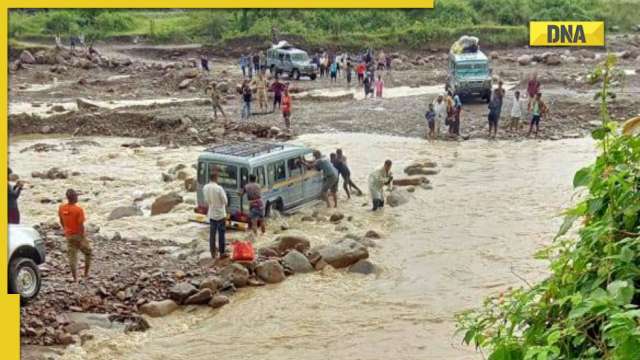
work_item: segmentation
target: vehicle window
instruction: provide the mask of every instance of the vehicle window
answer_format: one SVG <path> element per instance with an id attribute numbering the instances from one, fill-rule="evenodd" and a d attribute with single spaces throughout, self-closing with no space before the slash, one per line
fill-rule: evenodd
<path id="1" fill-rule="evenodd" d="M 284 57 L 284 54 L 283 53 L 279 53 L 279 59 L 282 61 Z"/>
<path id="2" fill-rule="evenodd" d="M 297 54 L 293 54 L 291 57 L 292 60 L 301 62 L 306 61 L 309 59 L 308 55 L 304 53 L 295 53 Z"/>
<path id="3" fill-rule="evenodd" d="M 254 169 L 253 168 L 253 173 L 256 177 L 257 178 L 257 182 L 260 186 L 264 187 L 266 184 L 266 179 L 265 174 L 264 167 L 261 166 Z"/>
<path id="4" fill-rule="evenodd" d="M 269 165 L 270 170 L 269 175 L 269 180 L 271 180 L 271 184 L 276 183 L 283 180 L 287 178 L 287 174 L 285 170 L 285 165 L 284 160 L 281 160 Z"/>
<path id="5" fill-rule="evenodd" d="M 289 177 L 292 177 L 297 176 L 302 174 L 302 166 L 300 162 L 300 158 L 296 156 L 296 158 L 289 159 L 287 162 L 287 167 L 289 171 Z"/>
<path id="6" fill-rule="evenodd" d="M 198 165 L 198 172 L 197 179 L 199 184 L 205 184 L 208 182 L 207 175 L 207 166 L 205 162 L 199 162 Z"/>
<path id="7" fill-rule="evenodd" d="M 291 61 L 291 59 L 290 54 L 286 54 L 285 57 L 285 61 Z"/>
<path id="8" fill-rule="evenodd" d="M 243 167 L 242 169 L 241 167 L 240 177 L 241 187 L 243 187 L 248 183 L 249 179 L 248 180 L 249 174 L 248 169 Z"/>
<path id="9" fill-rule="evenodd" d="M 272 186 L 275 182 L 275 168 L 274 164 L 269 164 L 267 168 L 267 176 L 269 180 L 269 182 Z"/>
<path id="10" fill-rule="evenodd" d="M 238 188 L 238 171 L 236 166 L 227 165 L 221 164 L 213 163 L 209 165 L 209 175 L 215 168 L 218 172 L 218 184 L 223 187 L 230 188 Z"/>

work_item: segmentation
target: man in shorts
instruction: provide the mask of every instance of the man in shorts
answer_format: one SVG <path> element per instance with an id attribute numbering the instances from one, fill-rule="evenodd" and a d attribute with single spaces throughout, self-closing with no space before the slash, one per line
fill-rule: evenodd
<path id="1" fill-rule="evenodd" d="M 257 236 L 257 231 L 259 225 L 263 235 L 265 233 L 266 229 L 264 218 L 264 207 L 261 195 L 261 189 L 257 182 L 256 175 L 252 174 L 249 177 L 249 181 L 243 188 L 242 195 L 246 194 L 249 202 L 250 223 L 253 234 Z"/>
<path id="2" fill-rule="evenodd" d="M 275 111 L 276 105 L 277 103 L 279 109 L 281 108 L 282 96 L 286 86 L 284 83 L 280 82 L 277 76 L 277 74 L 274 81 L 271 85 L 270 90 L 273 91 L 274 95 L 273 103 L 273 107 L 272 111 Z"/>
<path id="3" fill-rule="evenodd" d="M 78 251 L 82 252 L 85 257 L 84 278 L 88 279 L 92 256 L 92 251 L 89 242 L 86 237 L 84 225 L 85 217 L 83 209 L 77 205 L 78 199 L 78 195 L 74 189 L 68 189 L 66 195 L 68 203 L 60 205 L 58 213 L 60 224 L 64 230 L 64 234 L 67 241 L 67 248 L 71 272 L 74 282 L 77 282 L 77 255 Z"/>
<path id="4" fill-rule="evenodd" d="M 532 115 L 532 118 L 530 124 L 529 131 L 527 136 L 530 136 L 533 130 L 534 125 L 535 127 L 535 136 L 538 136 L 540 120 L 542 116 L 546 115 L 548 112 L 548 108 L 541 98 L 541 94 L 539 91 L 535 96 L 535 97 L 529 109 Z"/>
<path id="5" fill-rule="evenodd" d="M 430 139 L 434 139 L 435 137 L 435 120 L 436 116 L 433 103 L 429 103 L 429 107 L 427 112 L 425 113 L 425 117 L 427 122 L 428 128 L 428 130 L 426 138 Z"/>
<path id="6" fill-rule="evenodd" d="M 338 172 L 328 159 L 323 157 L 320 151 L 314 149 L 313 154 L 314 160 L 309 162 L 302 159 L 303 164 L 310 169 L 312 168 L 322 172 L 323 176 L 323 183 L 321 196 L 329 208 L 331 207 L 329 197 L 331 196 L 334 201 L 334 207 L 337 207 Z"/>

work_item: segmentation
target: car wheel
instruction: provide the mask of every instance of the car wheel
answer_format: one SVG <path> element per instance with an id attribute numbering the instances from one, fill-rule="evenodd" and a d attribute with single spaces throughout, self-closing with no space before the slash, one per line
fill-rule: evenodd
<path id="1" fill-rule="evenodd" d="M 23 302 L 26 302 L 36 297 L 40 290 L 41 284 L 41 276 L 38 268 L 35 262 L 28 258 L 19 258 L 11 261 L 9 268 L 9 292 L 15 294 L 19 294 Z"/>
<path id="2" fill-rule="evenodd" d="M 311 80 L 315 80 L 317 76 L 315 75 L 317 74 L 311 74 L 310 78 Z"/>
<path id="3" fill-rule="evenodd" d="M 292 77 L 297 80 L 301 79 L 300 78 L 300 74 L 299 70 L 295 69 L 292 72 Z"/>

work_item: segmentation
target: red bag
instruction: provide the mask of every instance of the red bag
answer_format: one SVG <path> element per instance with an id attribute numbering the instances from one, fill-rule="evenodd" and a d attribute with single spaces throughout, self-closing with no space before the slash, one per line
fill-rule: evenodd
<path id="1" fill-rule="evenodd" d="M 255 256 L 254 249 L 250 241 L 237 241 L 232 244 L 233 249 L 233 253 L 232 260 L 237 261 L 250 261 L 254 260 Z"/>

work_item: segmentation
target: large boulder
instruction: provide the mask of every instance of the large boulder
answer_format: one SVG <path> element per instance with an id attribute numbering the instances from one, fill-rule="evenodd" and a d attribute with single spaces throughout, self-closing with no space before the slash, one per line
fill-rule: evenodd
<path id="1" fill-rule="evenodd" d="M 284 265 L 291 269 L 295 273 L 305 273 L 314 271 L 313 267 L 306 256 L 296 250 L 291 250 L 283 259 Z"/>
<path id="2" fill-rule="evenodd" d="M 525 66 L 530 64 L 532 60 L 531 56 L 525 54 L 518 57 L 517 60 L 518 64 L 522 66 Z"/>
<path id="3" fill-rule="evenodd" d="M 226 281 L 230 282 L 237 288 L 246 286 L 248 282 L 249 278 L 249 271 L 243 266 L 237 263 L 232 263 L 221 270 L 219 275 Z"/>
<path id="4" fill-rule="evenodd" d="M 262 280 L 267 283 L 278 283 L 283 281 L 286 277 L 283 268 L 277 260 L 267 260 L 257 265 L 256 269 L 256 273 L 258 277 Z"/>
<path id="5" fill-rule="evenodd" d="M 559 65 L 562 63 L 562 59 L 559 55 L 555 54 L 550 54 L 544 58 L 544 62 L 546 65 L 555 66 Z"/>
<path id="6" fill-rule="evenodd" d="M 177 205 L 183 202 L 183 197 L 174 192 L 166 194 L 159 197 L 154 201 L 151 207 L 151 215 L 163 214 L 169 212 Z"/>
<path id="7" fill-rule="evenodd" d="M 22 63 L 29 64 L 35 64 L 36 62 L 36 58 L 27 50 L 23 50 L 19 58 Z"/>
<path id="8" fill-rule="evenodd" d="M 149 316 L 154 317 L 160 317 L 168 315 L 174 311 L 178 308 L 178 304 L 172 300 L 166 299 L 168 300 L 156 301 L 152 301 L 148 303 L 143 305 L 139 307 L 140 312 Z"/>
<path id="9" fill-rule="evenodd" d="M 392 183 L 395 186 L 417 186 L 429 182 L 427 178 L 423 176 L 415 176 L 417 177 L 402 178 L 398 179 L 394 179 Z"/>
<path id="10" fill-rule="evenodd" d="M 169 289 L 169 294 L 170 298 L 180 304 L 184 303 L 186 299 L 198 292 L 198 291 L 193 285 L 188 282 L 180 282 Z"/>
<path id="11" fill-rule="evenodd" d="M 290 250 L 294 249 L 300 252 L 304 253 L 309 250 L 310 246 L 310 242 L 306 237 L 299 235 L 294 235 L 288 234 L 279 236 L 275 239 L 274 244 L 270 247 L 276 250 L 281 254 L 283 254 Z"/>
<path id="12" fill-rule="evenodd" d="M 317 250 L 322 260 L 335 268 L 343 268 L 351 265 L 362 259 L 368 258 L 369 254 L 367 248 L 357 241 L 350 239 L 342 239 L 330 245 L 320 247 Z"/>
<path id="13" fill-rule="evenodd" d="M 387 197 L 386 201 L 388 205 L 392 207 L 396 207 L 407 203 L 409 200 L 407 196 L 404 192 L 398 190 L 394 190 L 387 195 Z"/>
<path id="14" fill-rule="evenodd" d="M 124 206 L 116 208 L 115 208 L 109 215 L 107 219 L 109 221 L 124 218 L 126 217 L 139 216 L 143 215 L 142 211 L 137 207 L 135 206 Z"/>

